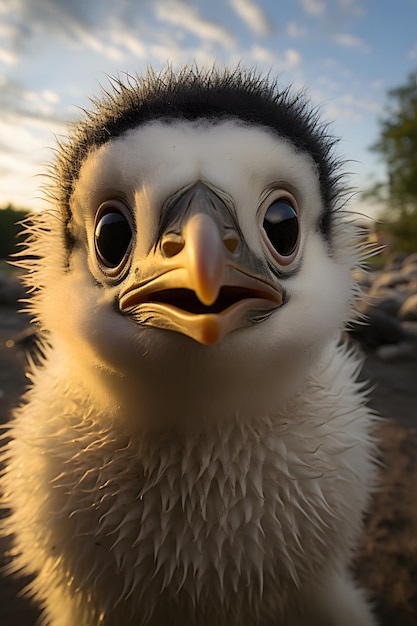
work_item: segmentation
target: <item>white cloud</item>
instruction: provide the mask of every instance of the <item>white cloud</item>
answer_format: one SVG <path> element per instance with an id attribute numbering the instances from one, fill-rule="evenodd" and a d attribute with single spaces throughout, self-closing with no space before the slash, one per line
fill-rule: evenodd
<path id="1" fill-rule="evenodd" d="M 268 34 L 270 31 L 270 25 L 267 17 L 262 10 L 260 6 L 256 4 L 251 0 L 230 0 L 230 4 L 238 15 L 255 34 L 263 36 Z"/>
<path id="2" fill-rule="evenodd" d="M 92 8 L 93 3 L 69 2 L 62 0 L 46 0 L 42 2 L 34 3 L 29 0 L 10 0 L 7 11 L 0 25 L 0 37 L 4 39 L 3 48 L 7 48 L 8 54 L 1 55 L 3 62 L 13 62 L 42 46 L 37 45 L 39 40 L 46 39 L 50 40 L 55 39 L 57 47 L 63 45 L 78 49 L 84 47 L 92 50 L 102 56 L 114 61 L 119 61 L 123 58 L 120 50 L 111 44 L 111 39 L 108 35 L 109 29 L 107 25 L 111 20 L 104 14 L 95 14 Z"/>
<path id="3" fill-rule="evenodd" d="M 216 23 L 206 20 L 199 15 L 197 8 L 193 5 L 186 4 L 178 0 L 168 0 L 168 2 L 158 2 L 155 14 L 159 20 L 186 30 L 200 39 L 207 40 L 230 47 L 235 47 L 235 40 L 228 30 Z"/>
<path id="4" fill-rule="evenodd" d="M 18 30 L 14 24 L 10 23 L 8 23 L 4 21 L 4 22 L 0 23 L 0 37 L 8 39 L 12 39 L 18 34 Z M 8 16 L 9 18 L 10 20 L 10 16 Z"/>
<path id="5" fill-rule="evenodd" d="M 372 81 L 370 87 L 374 90 L 381 90 L 383 87 L 384 89 L 384 81 L 381 79 L 376 79 Z"/>
<path id="6" fill-rule="evenodd" d="M 108 41 L 104 37 L 104 40 L 92 34 L 85 28 L 73 22 L 72 29 L 75 36 L 75 41 L 83 43 L 97 53 L 112 60 L 117 61 L 122 60 L 123 56 L 120 50 L 114 46 L 109 45 Z"/>
<path id="7" fill-rule="evenodd" d="M 357 17 L 364 15 L 365 11 L 364 7 L 361 0 L 339 0 L 339 5 L 341 9 L 345 12 Z"/>
<path id="8" fill-rule="evenodd" d="M 182 58 L 184 54 L 184 62 L 186 62 L 187 51 L 180 48 L 176 42 L 166 40 L 164 41 L 160 40 L 159 42 L 150 44 L 149 48 L 149 52 L 152 58 L 158 60 L 162 64 L 175 59 L 176 63 L 181 62 L 182 64 Z"/>
<path id="9" fill-rule="evenodd" d="M 60 100 L 60 98 L 58 94 L 48 89 L 44 89 L 41 93 L 42 98 L 46 101 L 52 104 L 57 104 Z"/>
<path id="10" fill-rule="evenodd" d="M 371 113 L 374 115 L 381 112 L 381 103 L 368 97 L 358 97 L 352 93 L 344 93 L 325 106 L 325 115 L 327 119 L 336 120 L 351 120 L 357 122 L 361 122 Z"/>
<path id="11" fill-rule="evenodd" d="M 262 46 L 256 44 L 251 47 L 249 53 L 249 57 L 253 58 L 256 63 L 265 64 L 271 65 L 275 63 L 276 59 L 275 56 L 271 50 Z"/>
<path id="12" fill-rule="evenodd" d="M 120 48 L 124 48 L 129 53 L 136 57 L 142 58 L 146 58 L 147 52 L 147 46 L 139 39 L 138 35 L 131 32 L 126 28 L 126 25 L 116 21 L 111 25 L 110 36 L 116 48 L 120 51 Z"/>
<path id="13" fill-rule="evenodd" d="M 327 3 L 326 0 L 301 0 L 302 7 L 307 14 L 318 17 L 328 13 L 330 15 L 337 16 L 346 15 L 357 18 L 362 17 L 365 13 L 365 9 L 363 5 L 363 0 L 333 0 Z"/>
<path id="14" fill-rule="evenodd" d="M 303 37 L 307 34 L 307 32 L 306 28 L 294 20 L 291 20 L 287 25 L 287 26 L 286 30 L 289 37 L 293 39 L 297 39 Z"/>
<path id="15" fill-rule="evenodd" d="M 0 49 L 0 62 L 5 64 L 8 65 L 13 65 L 17 63 L 18 59 L 18 57 L 16 53 L 10 50 L 6 49 Z"/>
<path id="16" fill-rule="evenodd" d="M 12 202 L 16 207 L 40 209 L 44 203 L 39 198 L 39 189 L 41 182 L 38 175 L 45 171 L 42 163 L 50 159 L 50 151 L 46 146 L 54 145 L 53 133 L 61 134 L 65 128 L 61 125 L 57 125 L 19 114 L 7 116 L 7 120 L 0 120 L 0 135 L 1 139 L 0 166 L 1 183 L 0 188 L 0 207 Z"/>
<path id="17" fill-rule="evenodd" d="M 350 34 L 344 33 L 334 35 L 333 39 L 336 44 L 346 47 L 362 49 L 366 49 L 367 47 L 366 43 L 360 38 Z"/>
<path id="18" fill-rule="evenodd" d="M 360 110 L 365 112 L 369 112 L 377 114 L 381 113 L 383 108 L 379 100 L 373 100 L 369 97 L 365 98 L 362 98 L 357 101 L 357 105 Z"/>
<path id="19" fill-rule="evenodd" d="M 302 62 L 302 57 L 300 53 L 293 48 L 288 48 L 281 52 L 278 52 L 264 46 L 253 44 L 250 48 L 244 51 L 237 51 L 229 60 L 229 64 L 238 63 L 243 61 L 249 66 L 254 64 L 263 71 L 267 72 L 272 71 L 272 75 L 288 72 L 287 80 L 294 84 L 297 84 L 295 71 L 299 69 Z M 305 85 L 302 83 L 299 87 L 301 88 Z"/>
<path id="20" fill-rule="evenodd" d="M 417 57 L 417 42 L 410 51 L 408 55 L 408 57 L 412 60 L 416 59 Z"/>
<path id="21" fill-rule="evenodd" d="M 6 123 L 8 129 L 13 133 L 13 128 L 20 130 L 25 124 L 38 127 L 43 126 L 50 129 L 54 128 L 55 133 L 57 126 L 62 125 L 63 120 L 62 111 L 57 111 L 55 106 L 59 99 L 56 93 L 48 89 L 44 89 L 39 92 L 30 89 L 26 89 L 18 83 L 5 77 L 0 77 L 0 99 L 1 123 Z M 4 144 L 5 136 L 9 134 L 3 130 L 0 134 L 1 140 Z"/>
<path id="22" fill-rule="evenodd" d="M 289 48 L 285 50 L 285 63 L 287 68 L 289 69 L 293 69 L 298 66 L 301 62 L 302 58 L 300 53 L 296 50 L 292 48 Z"/>
<path id="23" fill-rule="evenodd" d="M 301 2 L 305 12 L 311 15 L 318 16 L 324 14 L 326 9 L 326 3 L 322 0 L 301 0 Z"/>

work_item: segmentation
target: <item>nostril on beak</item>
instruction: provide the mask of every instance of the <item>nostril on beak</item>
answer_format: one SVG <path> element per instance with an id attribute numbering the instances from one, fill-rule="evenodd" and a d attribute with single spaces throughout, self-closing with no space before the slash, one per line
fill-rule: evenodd
<path id="1" fill-rule="evenodd" d="M 173 237 L 167 237 L 162 243 L 162 250 L 164 255 L 169 258 L 173 257 L 180 253 L 183 249 L 185 244 L 183 240 L 179 238 Z"/>
<path id="2" fill-rule="evenodd" d="M 235 253 L 237 249 L 239 244 L 239 240 L 237 236 L 233 235 L 226 235 L 223 240 L 223 242 L 225 246 L 230 253 Z"/>

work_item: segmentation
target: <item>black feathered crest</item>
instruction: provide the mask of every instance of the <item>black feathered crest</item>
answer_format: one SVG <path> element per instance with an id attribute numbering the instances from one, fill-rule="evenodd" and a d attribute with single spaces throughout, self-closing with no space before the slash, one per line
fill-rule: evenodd
<path id="1" fill-rule="evenodd" d="M 213 123 L 227 119 L 238 119 L 246 123 L 264 126 L 290 141 L 298 150 L 308 153 L 317 165 L 323 201 L 322 229 L 326 234 L 339 190 L 339 164 L 333 157 L 334 138 L 327 133 L 327 126 L 321 123 L 316 110 L 312 108 L 302 93 L 292 93 L 290 87 L 280 91 L 276 82 L 255 72 L 241 68 L 220 70 L 214 67 L 209 70 L 200 70 L 193 65 L 176 72 L 170 67 L 159 73 L 149 69 L 145 77 L 127 75 L 125 81 L 118 79 L 110 79 L 111 90 L 103 90 L 103 97 L 92 100 L 95 110 L 86 112 L 84 119 L 75 124 L 67 140 L 60 143 L 53 174 L 56 184 L 54 196 L 64 214 L 66 221 L 70 219 L 70 198 L 82 164 L 91 149 L 98 147 L 132 129 L 155 119 L 174 120 L 178 119 L 187 120 L 210 119 Z"/>

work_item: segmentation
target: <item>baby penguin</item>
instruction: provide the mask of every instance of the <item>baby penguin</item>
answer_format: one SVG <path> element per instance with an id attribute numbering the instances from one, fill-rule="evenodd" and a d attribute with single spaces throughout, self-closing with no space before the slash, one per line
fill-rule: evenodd
<path id="1" fill-rule="evenodd" d="M 55 626 L 369 626 L 375 624 L 362 590 L 356 588 L 349 569 L 373 483 L 372 413 L 366 407 L 366 392 L 357 377 L 361 362 L 340 338 L 359 294 L 351 275 L 362 255 L 357 230 L 345 212 L 340 166 L 333 152 L 334 141 L 303 97 L 245 69 L 205 71 L 192 67 L 113 82 L 112 87 L 60 145 L 49 184 L 50 209 L 32 216 L 21 264 L 26 270 L 32 314 L 43 331 L 40 362 L 30 365 L 30 386 L 11 422 L 3 455 L 5 470 L 1 484 L 9 514 L 1 532 L 13 535 L 14 570 L 34 577 L 29 590 L 43 610 L 42 624 Z"/>

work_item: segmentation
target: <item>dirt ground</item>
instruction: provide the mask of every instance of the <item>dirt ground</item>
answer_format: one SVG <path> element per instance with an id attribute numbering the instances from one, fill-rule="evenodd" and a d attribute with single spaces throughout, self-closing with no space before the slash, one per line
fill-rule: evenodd
<path id="1" fill-rule="evenodd" d="M 380 441 L 380 487 L 374 498 L 372 506 L 366 521 L 366 532 L 354 567 L 359 582 L 368 589 L 375 603 L 375 610 L 380 626 L 417 626 L 417 500 L 416 496 L 417 476 L 417 354 L 389 361 L 382 361 L 374 355 L 369 355 L 365 363 L 363 375 L 374 383 L 369 402 L 383 417 L 376 429 L 376 435 Z M 6 348 L 5 341 L 25 326 L 26 320 L 21 316 L 17 316 L 12 308 L 0 308 L 0 426 L 16 402 L 25 385 L 23 350 Z M 22 584 L 0 575 L 0 626 L 34 626 L 39 612 L 29 601 L 21 597 L 20 591 Z M 0 543 L 0 567 L 7 563 L 7 546 L 3 539 Z"/>

